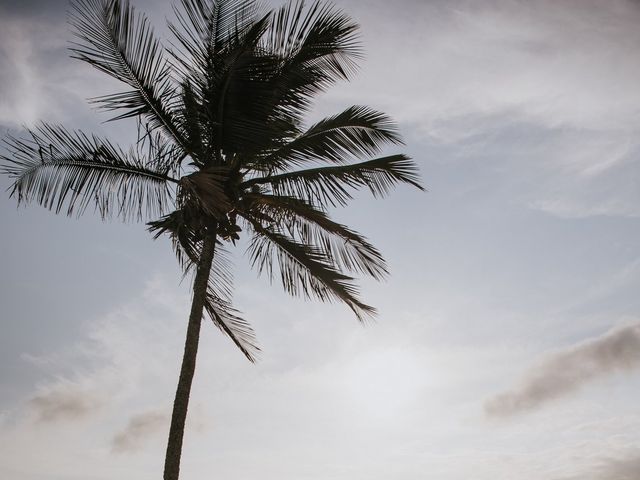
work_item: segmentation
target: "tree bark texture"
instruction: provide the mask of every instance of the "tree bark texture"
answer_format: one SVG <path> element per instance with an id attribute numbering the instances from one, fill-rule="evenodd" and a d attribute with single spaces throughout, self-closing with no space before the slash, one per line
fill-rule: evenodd
<path id="1" fill-rule="evenodd" d="M 197 267 L 193 287 L 193 299 L 188 324 L 182 363 L 173 408 L 165 460 L 164 475 L 164 480 L 178 480 L 185 424 L 193 376 L 195 370 L 200 331 L 207 289 L 207 285 L 215 251 L 216 230 L 214 226 L 205 238 Z"/>

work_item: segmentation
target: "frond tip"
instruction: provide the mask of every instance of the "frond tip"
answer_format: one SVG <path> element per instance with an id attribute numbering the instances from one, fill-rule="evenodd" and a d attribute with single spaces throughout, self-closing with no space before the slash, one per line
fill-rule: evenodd
<path id="1" fill-rule="evenodd" d="M 323 167 L 289 172 L 277 175 L 253 178 L 246 181 L 241 185 L 246 189 L 254 185 L 264 185 L 277 195 L 286 195 L 304 199 L 316 204 L 346 205 L 348 201 L 352 199 L 351 191 L 363 187 L 368 188 L 373 195 L 377 197 L 385 196 L 396 184 L 405 183 L 413 186 L 423 191 L 416 164 L 406 155 L 399 154 L 379 158 L 360 163 L 328 167 Z"/>
<path id="2" fill-rule="evenodd" d="M 326 212 L 321 208 L 297 198 L 292 197 L 252 193 L 244 196 L 251 206 L 250 211 L 242 211 L 241 215 L 252 216 L 257 223 L 262 219 L 267 218 L 281 226 L 293 238 L 297 239 L 302 243 L 316 246 L 324 257 L 335 264 L 338 269 L 367 275 L 377 280 L 385 278 L 388 274 L 387 266 L 382 254 L 361 235 L 345 226 L 331 220 Z"/>
<path id="3" fill-rule="evenodd" d="M 128 0 L 73 0 L 68 20 L 76 38 L 70 49 L 73 58 L 83 61 L 127 85 L 130 90 L 96 98 L 92 101 L 109 111 L 118 110 L 126 110 L 113 120 L 142 116 L 146 117 L 153 128 L 159 128 L 186 151 L 186 145 L 183 134 L 178 127 L 172 107 L 178 94 L 172 79 L 170 66 L 163 56 L 164 48 L 156 38 L 146 16 L 135 11 Z"/>
<path id="4" fill-rule="evenodd" d="M 251 326 L 231 304 L 231 300 L 233 289 L 233 280 L 227 253 L 220 241 L 216 243 L 213 263 L 209 276 L 204 304 L 205 311 L 216 327 L 231 339 L 249 361 L 255 362 L 260 351 L 254 332 Z M 194 271 L 199 260 L 206 228 L 202 223 L 200 218 L 194 218 L 190 216 L 188 211 L 177 210 L 159 220 L 148 222 L 148 230 L 157 238 L 164 234 L 170 237 L 177 257 L 182 267 L 185 276 L 190 272 Z"/>
<path id="5" fill-rule="evenodd" d="M 252 219 L 248 219 L 253 228 L 255 234 L 249 247 L 250 258 L 252 265 L 257 267 L 259 272 L 267 271 L 272 278 L 274 256 L 277 263 L 283 287 L 289 293 L 295 296 L 315 297 L 322 301 L 336 300 L 345 303 L 355 314 L 360 321 L 375 315 L 375 309 L 364 303 L 358 298 L 359 292 L 351 277 L 339 271 L 335 264 L 316 246 L 303 243 L 287 236 L 285 232 L 276 227 L 270 228 L 265 228 Z"/>
<path id="6" fill-rule="evenodd" d="M 389 117 L 366 106 L 352 106 L 339 114 L 322 120 L 313 125 L 303 133 L 260 160 L 258 164 L 268 166 L 273 169 L 281 169 L 313 162 L 326 163 L 344 163 L 352 159 L 378 154 L 385 145 L 390 144 L 398 145 L 403 143 L 396 125 Z"/>
<path id="7" fill-rule="evenodd" d="M 260 350 L 256 340 L 255 333 L 251 326 L 229 302 L 216 295 L 214 291 L 210 288 L 205 299 L 205 310 L 215 325 L 226 335 L 231 339 L 238 348 L 250 362 L 255 363 Z"/>

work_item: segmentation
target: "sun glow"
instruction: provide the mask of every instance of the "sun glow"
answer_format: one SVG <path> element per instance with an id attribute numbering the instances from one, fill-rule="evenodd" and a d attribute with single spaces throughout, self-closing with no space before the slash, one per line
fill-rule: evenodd
<path id="1" fill-rule="evenodd" d="M 356 358 L 345 372 L 345 396 L 349 401 L 354 403 L 353 408 L 365 416 L 386 419 L 396 418 L 404 415 L 417 404 L 421 393 L 427 381 L 427 377 L 415 352 L 403 349 L 388 349 L 369 352 Z"/>

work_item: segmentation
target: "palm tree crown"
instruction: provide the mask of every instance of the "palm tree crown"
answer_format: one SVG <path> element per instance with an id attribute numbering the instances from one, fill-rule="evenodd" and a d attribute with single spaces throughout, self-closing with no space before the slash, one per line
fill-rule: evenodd
<path id="1" fill-rule="evenodd" d="M 307 6 L 301 1 L 264 13 L 253 0 L 182 0 L 175 8 L 176 20 L 168 26 L 175 40 L 167 49 L 155 37 L 146 17 L 124 0 L 76 0 L 69 19 L 77 39 L 70 50 L 74 56 L 125 84 L 125 90 L 91 100 L 101 108 L 118 112 L 113 120 L 138 118 L 141 133 L 137 144 L 127 151 L 105 139 L 45 123 L 29 131 L 27 139 L 8 137 L 2 170 L 14 179 L 12 194 L 21 202 L 35 202 L 58 213 L 81 214 L 92 205 L 103 218 L 115 216 L 125 220 L 144 220 L 155 236 L 169 235 L 184 270 L 196 273 L 190 326 L 200 322 L 203 310 L 252 362 L 258 349 L 250 326 L 231 305 L 230 277 L 221 252 L 245 233 L 249 236 L 248 252 L 252 265 L 272 278 L 277 276 L 290 294 L 344 302 L 361 321 L 375 310 L 360 299 L 353 275 L 366 275 L 381 280 L 388 272 L 382 256 L 362 235 L 330 219 L 327 208 L 347 205 L 354 190 L 365 188 L 379 197 L 401 182 L 421 189 L 415 164 L 402 154 L 374 158 L 386 144 L 402 144 L 396 125 L 384 114 L 363 106 L 354 106 L 305 128 L 303 121 L 314 97 L 337 81 L 349 79 L 361 55 L 357 24 L 341 11 L 319 1 Z"/>

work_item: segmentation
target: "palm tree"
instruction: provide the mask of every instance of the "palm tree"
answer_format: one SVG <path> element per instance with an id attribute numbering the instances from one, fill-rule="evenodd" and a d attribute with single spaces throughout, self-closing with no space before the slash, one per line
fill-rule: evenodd
<path id="1" fill-rule="evenodd" d="M 382 279 L 388 272 L 382 255 L 363 236 L 328 217 L 328 208 L 347 205 L 355 189 L 366 188 L 375 196 L 382 196 L 398 183 L 406 183 L 421 189 L 415 164 L 403 154 L 374 158 L 386 144 L 402 144 L 397 128 L 387 116 L 368 107 L 354 106 L 305 128 L 302 123 L 314 97 L 338 80 L 350 78 L 361 55 L 357 24 L 335 7 L 317 2 L 307 7 L 301 1 L 264 13 L 253 0 L 182 0 L 175 10 L 177 21 L 168 24 L 175 42 L 167 49 L 155 38 L 148 21 L 125 0 L 75 0 L 69 18 L 76 37 L 71 54 L 125 84 L 124 91 L 93 99 L 100 108 L 119 112 L 114 120 L 137 118 L 140 135 L 136 144 L 127 150 L 96 136 L 45 123 L 28 131 L 26 138 L 8 137 L 2 171 L 14 179 L 11 194 L 20 202 L 34 202 L 58 213 L 80 215 L 91 205 L 103 217 L 145 221 L 155 236 L 168 235 L 185 273 L 193 273 L 193 294 L 181 369 L 173 409 L 164 472 L 165 480 L 178 479 L 183 434 L 204 311 L 252 363 L 258 350 L 252 328 L 231 305 L 231 279 L 223 255 L 246 231 L 251 264 L 271 279 L 277 276 L 290 294 L 344 302 L 361 322 L 376 311 L 359 298 L 353 275 L 360 274 Z"/>

